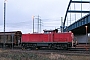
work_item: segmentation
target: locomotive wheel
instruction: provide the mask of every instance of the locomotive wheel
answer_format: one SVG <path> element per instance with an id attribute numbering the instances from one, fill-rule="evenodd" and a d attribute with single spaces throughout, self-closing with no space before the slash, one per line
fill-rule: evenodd
<path id="1" fill-rule="evenodd" d="M 36 47 L 39 49 L 40 49 L 40 47 Z"/>
<path id="2" fill-rule="evenodd" d="M 67 50 L 68 48 L 67 44 L 64 44 L 63 47 L 64 50 Z"/>

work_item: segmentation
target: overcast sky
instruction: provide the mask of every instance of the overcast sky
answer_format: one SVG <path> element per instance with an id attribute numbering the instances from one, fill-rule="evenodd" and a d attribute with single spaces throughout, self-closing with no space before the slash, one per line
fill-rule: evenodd
<path id="1" fill-rule="evenodd" d="M 33 19 L 32 21 L 32 16 L 35 16 L 35 32 L 37 32 L 37 19 L 36 19 L 39 14 L 42 24 L 41 22 L 41 26 L 42 30 L 47 29 L 52 29 L 59 28 L 59 27 L 61 23 L 60 21 L 61 17 L 64 17 L 66 12 L 67 7 L 69 2 L 69 0 L 61 0 L 63 1 L 59 0 L 8 0 L 6 8 L 6 31 L 12 31 L 19 30 L 23 32 L 24 33 L 32 33 L 33 29 L 32 31 L 32 23 Z M 3 31 L 3 16 L 4 0 L 0 0 L 0 31 Z"/>

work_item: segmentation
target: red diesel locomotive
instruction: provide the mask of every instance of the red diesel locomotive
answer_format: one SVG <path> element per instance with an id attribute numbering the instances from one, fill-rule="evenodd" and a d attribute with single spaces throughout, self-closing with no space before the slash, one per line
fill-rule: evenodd
<path id="1" fill-rule="evenodd" d="M 24 48 L 31 48 L 31 49 L 35 48 L 33 49 L 37 48 L 46 47 L 52 49 L 67 49 L 71 47 L 72 47 L 73 43 L 73 38 L 74 40 L 73 33 L 72 32 L 68 32 L 58 33 L 58 31 L 56 30 L 44 30 L 44 33 L 40 33 L 26 34 L 22 34 L 21 41 L 21 46 Z"/>

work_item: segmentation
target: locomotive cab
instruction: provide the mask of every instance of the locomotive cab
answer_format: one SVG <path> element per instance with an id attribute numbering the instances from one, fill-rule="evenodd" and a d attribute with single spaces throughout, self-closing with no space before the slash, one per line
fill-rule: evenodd
<path id="1" fill-rule="evenodd" d="M 56 30 L 43 30 L 45 34 L 46 33 L 58 33 L 58 29 L 54 29 Z"/>

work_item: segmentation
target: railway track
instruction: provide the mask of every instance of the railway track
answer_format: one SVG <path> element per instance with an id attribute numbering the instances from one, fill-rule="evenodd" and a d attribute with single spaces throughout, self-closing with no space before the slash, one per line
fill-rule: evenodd
<path id="1" fill-rule="evenodd" d="M 26 53 L 32 53 L 37 54 L 41 54 L 50 55 L 48 54 L 52 55 L 50 54 L 56 55 L 54 54 L 63 55 L 76 56 L 90 56 L 90 51 L 71 51 L 59 50 L 16 50 L 18 49 L 14 50 L 9 49 L 6 51 L 13 52 Z"/>
<path id="2" fill-rule="evenodd" d="M 30 50 L 30 49 L 24 49 L 23 51 L 22 49 L 17 49 L 18 48 L 10 49 L 9 47 L 8 49 L 0 49 L 2 52 L 0 56 L 5 56 L 6 57 L 6 56 L 9 56 L 10 59 L 10 55 L 11 57 L 14 56 L 16 59 L 17 57 L 20 58 L 21 60 L 24 59 L 25 60 L 27 59 L 27 60 L 30 59 L 33 60 L 34 58 L 36 58 L 36 60 L 39 60 L 40 59 L 40 60 L 83 60 L 84 59 L 84 60 L 89 60 L 90 57 L 90 51 L 87 51 L 87 50 L 82 50 L 82 51 L 78 50 L 75 51 L 75 50 L 70 51 L 70 50 L 49 50 L 49 49 Z M 46 59 L 42 59 L 42 58 L 46 58 Z M 86 59 L 82 58 L 85 57 Z M 80 57 L 80 59 L 77 58 Z M 28 59 L 27 58 L 28 57 Z M 41 59 L 40 58 L 41 57 Z M 21 58 L 23 58 L 21 59 Z M 47 58 L 49 58 L 47 59 Z M 88 57 L 88 58 L 87 57 Z M 26 59 L 25 58 L 26 58 Z M 38 59 L 39 58 L 39 59 Z M 6 60 L 7 60 L 7 59 Z"/>
<path id="3" fill-rule="evenodd" d="M 32 49 L 23 49 L 22 51 L 21 46 L 16 47 L 18 46 L 13 47 L 15 48 L 7 48 L 3 50 L 7 50 L 13 52 L 27 52 L 36 53 L 45 54 L 49 54 L 53 53 L 54 54 L 55 53 L 69 55 L 73 55 L 71 54 L 76 55 L 88 55 L 86 56 L 90 55 L 90 48 L 82 47 L 78 48 L 80 47 L 69 48 L 71 49 L 66 50 L 60 49 L 62 50 L 57 49 L 59 50 L 53 50 L 55 49 L 51 50 L 46 48 L 38 49 L 30 50 Z M 2 51 L 3 49 L 4 48 L 0 48 Z"/>
<path id="4" fill-rule="evenodd" d="M 79 46 L 81 47 L 75 47 L 69 48 L 68 51 L 90 51 L 90 47 L 83 47 Z M 54 51 L 54 50 L 57 51 L 67 51 L 67 50 L 59 49 L 55 50 L 57 49 L 53 49 L 43 48 L 37 49 L 38 48 L 32 50 L 44 50 L 49 51 L 47 50 Z M 16 46 L 14 47 L 9 48 L 7 46 L 5 49 L 18 50 L 22 50 L 21 46 Z M 33 49 L 23 49 L 25 50 L 29 50 L 29 51 Z"/>
<path id="5" fill-rule="evenodd" d="M 67 55 L 77 55 L 90 56 L 90 48 L 89 50 L 77 48 L 76 49 L 72 48 L 74 49 L 64 50 L 55 50 L 43 49 L 35 50 L 27 49 L 21 50 L 23 49 L 17 47 L 12 49 L 9 48 L 4 50 L 6 50 L 12 52 L 25 52 L 30 53 L 43 54 L 53 54 L 51 53 L 56 54 L 56 53 L 59 54 L 64 55 L 62 54 Z M 2 48 L 2 50 L 3 50 L 3 49 Z"/>

